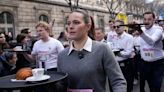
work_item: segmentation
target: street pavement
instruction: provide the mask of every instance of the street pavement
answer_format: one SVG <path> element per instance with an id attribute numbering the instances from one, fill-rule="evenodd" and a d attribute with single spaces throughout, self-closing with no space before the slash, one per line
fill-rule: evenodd
<path id="1" fill-rule="evenodd" d="M 133 91 L 131 92 L 140 92 L 139 83 L 139 81 L 137 84 L 133 86 Z M 148 84 L 146 82 L 145 88 L 145 92 L 150 92 L 149 89 Z M 162 82 L 161 92 L 164 92 L 164 77 L 163 79 L 163 84 Z M 107 87 L 107 92 L 110 92 L 108 86 Z M 108 85 L 108 84 L 107 83 L 107 85 Z"/>
<path id="2" fill-rule="evenodd" d="M 139 86 L 139 81 L 137 85 L 134 85 L 133 90 L 132 92 L 140 92 L 139 89 L 140 91 Z M 149 89 L 148 84 L 146 82 L 145 88 L 145 92 L 150 92 Z M 161 92 L 164 92 L 164 77 L 163 79 L 163 84 L 162 82 Z"/>

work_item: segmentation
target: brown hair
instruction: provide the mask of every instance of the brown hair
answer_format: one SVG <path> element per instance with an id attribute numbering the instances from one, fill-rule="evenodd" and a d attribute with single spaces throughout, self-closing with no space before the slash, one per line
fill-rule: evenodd
<path id="1" fill-rule="evenodd" d="M 50 29 L 51 31 L 49 24 L 43 21 L 39 21 L 39 22 L 36 26 L 35 28 L 39 27 L 43 27 L 48 33 L 50 33 Z"/>
<path id="2" fill-rule="evenodd" d="M 17 43 L 22 43 L 22 42 L 26 37 L 27 35 L 23 33 L 19 34 L 18 34 L 16 38 Z"/>
<path id="3" fill-rule="evenodd" d="M 28 34 L 29 32 L 29 28 L 25 28 L 21 30 L 21 33 Z"/>
<path id="4" fill-rule="evenodd" d="M 143 16 L 147 14 L 151 14 L 154 19 L 155 19 L 155 15 L 154 12 L 148 11 L 149 12 L 145 12 L 143 15 Z"/>

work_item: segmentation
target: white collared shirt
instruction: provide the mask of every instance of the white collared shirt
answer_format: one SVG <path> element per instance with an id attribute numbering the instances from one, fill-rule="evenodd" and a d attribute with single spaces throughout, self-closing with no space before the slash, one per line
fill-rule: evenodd
<path id="1" fill-rule="evenodd" d="M 86 42 L 84 46 L 80 51 L 84 49 L 85 50 L 89 52 L 93 51 L 92 50 L 92 42 L 91 38 L 88 37 Z M 71 41 L 70 48 L 68 54 L 69 55 L 72 51 L 73 50 L 78 50 L 74 48 L 73 45 L 73 41 Z"/>
<path id="2" fill-rule="evenodd" d="M 138 51 L 140 50 L 140 38 L 141 40 L 140 36 L 134 36 L 134 46 L 137 52 Z"/>
<path id="3" fill-rule="evenodd" d="M 151 62 L 164 58 L 164 53 L 162 47 L 163 49 L 162 42 L 162 31 L 163 31 L 161 27 L 156 25 L 154 25 L 149 29 L 148 30 L 143 27 L 143 29 L 142 27 L 143 32 L 140 37 L 141 37 L 140 42 L 140 48 L 141 58 L 146 61 Z"/>
<path id="4" fill-rule="evenodd" d="M 105 42 L 106 44 L 106 41 L 107 40 L 103 39 L 99 42 Z"/>
<path id="5" fill-rule="evenodd" d="M 110 48 L 112 49 L 116 48 L 114 47 L 115 43 L 115 40 L 117 40 L 117 33 L 116 32 L 111 30 L 108 34 L 107 36 L 107 40 L 106 41 Z"/>
<path id="6" fill-rule="evenodd" d="M 125 32 L 119 37 L 118 37 L 116 41 L 115 42 L 115 48 L 118 49 L 116 48 L 121 49 L 122 49 L 124 50 L 120 52 L 119 55 L 116 55 L 116 59 L 118 62 L 121 61 L 125 60 L 129 58 L 131 58 L 132 55 L 134 51 L 134 47 L 133 49 L 134 45 L 133 36 Z"/>
<path id="7" fill-rule="evenodd" d="M 117 40 L 117 33 L 115 31 L 111 31 L 109 32 L 108 33 L 107 38 L 107 42 L 113 42 L 116 38 Z"/>

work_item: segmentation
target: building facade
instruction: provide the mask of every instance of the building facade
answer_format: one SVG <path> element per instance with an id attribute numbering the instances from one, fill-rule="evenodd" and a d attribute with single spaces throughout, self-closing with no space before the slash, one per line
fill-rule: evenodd
<path id="1" fill-rule="evenodd" d="M 65 26 L 67 15 L 71 12 L 70 7 L 67 1 L 68 0 L 0 0 L 0 31 L 7 33 L 11 32 L 14 38 L 15 38 L 17 34 L 19 34 L 21 29 L 26 28 L 30 28 L 30 29 L 34 35 L 36 34 L 35 27 L 36 23 L 41 20 L 44 21 L 49 22 L 55 19 L 55 22 L 52 31 L 54 37 L 57 37 L 61 31 L 65 31 Z M 78 6 L 79 8 L 88 10 L 91 16 L 93 16 L 95 22 L 95 26 L 97 27 L 101 27 L 105 29 L 107 29 L 108 25 L 109 15 L 110 15 L 108 10 L 103 1 L 101 0 L 79 0 Z M 72 4 L 77 4 L 74 2 L 72 2 Z M 75 0 L 71 0 L 73 1 Z"/>

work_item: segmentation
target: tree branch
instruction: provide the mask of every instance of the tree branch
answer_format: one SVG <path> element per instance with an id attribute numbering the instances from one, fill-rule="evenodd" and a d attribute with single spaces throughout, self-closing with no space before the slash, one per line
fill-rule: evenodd
<path id="1" fill-rule="evenodd" d="M 69 1 L 68 0 L 64 0 L 68 3 L 69 5 Z"/>

